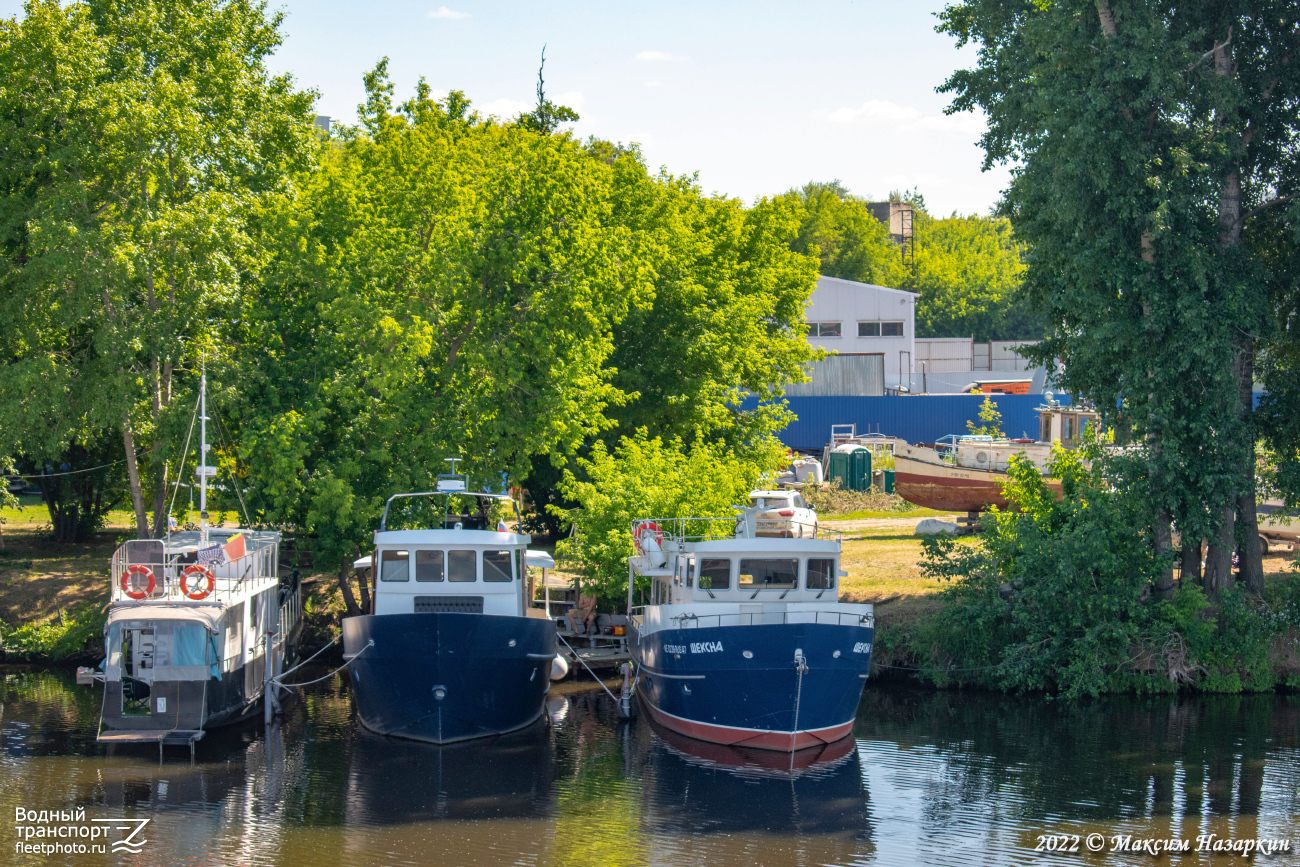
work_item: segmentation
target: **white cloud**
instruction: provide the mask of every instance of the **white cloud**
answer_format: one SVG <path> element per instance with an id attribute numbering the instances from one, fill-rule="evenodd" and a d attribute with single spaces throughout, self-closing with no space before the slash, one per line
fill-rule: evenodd
<path id="1" fill-rule="evenodd" d="M 843 107 L 827 114 L 826 118 L 833 123 L 889 125 L 901 130 L 918 130 L 971 137 L 981 135 L 986 129 L 984 116 L 980 113 L 966 112 L 953 115 L 924 116 L 917 109 L 882 100 L 870 100 L 857 107 Z"/>
<path id="2" fill-rule="evenodd" d="M 554 100 L 557 104 L 580 110 L 585 102 L 585 99 L 581 91 L 569 91 L 561 94 Z"/>
<path id="3" fill-rule="evenodd" d="M 475 106 L 482 114 L 494 116 L 504 119 L 510 119 L 533 108 L 533 104 L 526 102 L 501 98 Z"/>
<path id="4" fill-rule="evenodd" d="M 471 17 L 470 13 L 466 12 L 452 10 L 444 5 L 435 10 L 430 11 L 426 17 L 439 19 L 458 20 L 467 19 Z"/>
<path id="5" fill-rule="evenodd" d="M 645 87 L 652 88 L 662 87 L 662 81 L 655 80 L 645 82 Z"/>
<path id="6" fill-rule="evenodd" d="M 662 51 L 654 50 L 642 51 L 636 54 L 636 59 L 644 61 L 665 61 L 680 60 L 681 58 Z"/>

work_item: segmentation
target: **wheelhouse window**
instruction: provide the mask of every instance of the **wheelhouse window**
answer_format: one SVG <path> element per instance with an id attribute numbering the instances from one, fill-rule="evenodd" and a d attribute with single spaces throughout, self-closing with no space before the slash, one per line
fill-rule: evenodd
<path id="1" fill-rule="evenodd" d="M 808 322 L 808 336 L 813 337 L 841 337 L 841 322 Z"/>
<path id="2" fill-rule="evenodd" d="M 498 551 L 483 551 L 483 574 L 485 582 L 509 582 L 513 579 L 511 563 L 512 557 L 510 550 L 502 550 Z"/>
<path id="3" fill-rule="evenodd" d="M 409 552 L 404 550 L 399 551 L 387 550 L 381 553 L 381 561 L 380 580 L 387 582 L 404 582 L 409 581 Z"/>
<path id="4" fill-rule="evenodd" d="M 731 566 L 731 559 L 702 558 L 700 562 L 699 575 L 699 583 L 700 589 L 709 590 L 726 590 L 730 588 Z"/>
<path id="5" fill-rule="evenodd" d="M 443 550 L 417 550 L 415 570 L 417 582 L 442 582 L 445 578 L 445 556 Z"/>
<path id="6" fill-rule="evenodd" d="M 452 550 L 447 552 L 447 572 L 450 582 L 472 582 L 476 580 L 476 552 L 472 550 Z"/>
<path id="7" fill-rule="evenodd" d="M 831 559 L 810 559 L 808 562 L 806 588 L 810 590 L 821 590 L 832 589 L 835 585 L 835 561 Z"/>
<path id="8" fill-rule="evenodd" d="M 741 559 L 740 564 L 740 573 L 738 585 L 741 590 L 754 589 L 790 589 L 796 586 L 798 575 L 798 559 Z"/>

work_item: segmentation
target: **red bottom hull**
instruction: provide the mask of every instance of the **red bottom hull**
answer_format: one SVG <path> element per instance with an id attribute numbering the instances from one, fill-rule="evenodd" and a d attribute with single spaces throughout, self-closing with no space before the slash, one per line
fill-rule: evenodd
<path id="1" fill-rule="evenodd" d="M 853 720 L 834 726 L 820 729 L 791 732 L 767 731 L 714 725 L 686 719 L 667 713 L 657 708 L 649 700 L 642 700 L 642 705 L 648 709 L 653 720 L 660 725 L 670 730 L 696 739 L 729 746 L 754 748 L 790 752 L 834 743 L 846 737 L 852 730 Z"/>

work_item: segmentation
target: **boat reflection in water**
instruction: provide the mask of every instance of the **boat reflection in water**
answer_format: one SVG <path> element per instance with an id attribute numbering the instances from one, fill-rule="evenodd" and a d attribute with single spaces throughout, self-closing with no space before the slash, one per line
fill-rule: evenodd
<path id="1" fill-rule="evenodd" d="M 791 753 L 724 745 L 692 739 L 652 722 L 642 728 L 652 730 L 653 743 L 645 753 L 642 774 L 648 802 L 647 830 L 661 834 L 702 833 L 731 834 L 754 833 L 840 836 L 856 843 L 852 850 L 862 855 L 862 842 L 870 839 L 868 800 L 855 740 L 851 737 Z"/>
<path id="2" fill-rule="evenodd" d="M 495 738 L 444 745 L 408 741 L 395 745 L 393 741 L 360 728 L 352 744 L 346 802 L 346 826 L 377 826 L 412 823 L 490 819 L 543 819 L 555 814 L 554 776 L 555 758 L 551 732 L 543 720 L 527 728 Z"/>

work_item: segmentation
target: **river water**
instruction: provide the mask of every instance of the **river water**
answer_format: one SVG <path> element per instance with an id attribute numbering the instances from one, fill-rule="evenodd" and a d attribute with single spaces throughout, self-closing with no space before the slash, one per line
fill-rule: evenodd
<path id="1" fill-rule="evenodd" d="M 1290 841 L 1291 853 L 1255 857 L 1256 864 L 1300 865 L 1300 696 L 1115 698 L 1078 705 L 1051 704 L 1039 699 L 868 685 L 851 739 L 814 754 L 784 755 L 713 747 L 659 731 L 643 717 L 622 723 L 605 693 L 573 686 L 553 692 L 547 719 L 532 730 L 491 743 L 442 748 L 376 737 L 358 727 L 345 682 L 337 678 L 310 688 L 265 737 L 260 722 L 218 730 L 201 742 L 193 766 L 186 750 L 174 749 L 161 766 L 154 748 L 100 748 L 94 740 L 99 710 L 99 689 L 77 686 L 67 672 L 0 668 L 0 864 L 283 865 L 784 865 L 1231 864 L 1246 860 L 1196 851 L 1198 839 Z M 16 848 L 17 810 L 84 810 L 86 819 L 146 818 L 139 854 L 29 854 Z M 1159 857 L 1115 851 L 1117 835 L 1141 840 L 1186 840 L 1192 852 Z M 1089 834 L 1103 835 L 1103 852 L 1088 852 Z"/>

